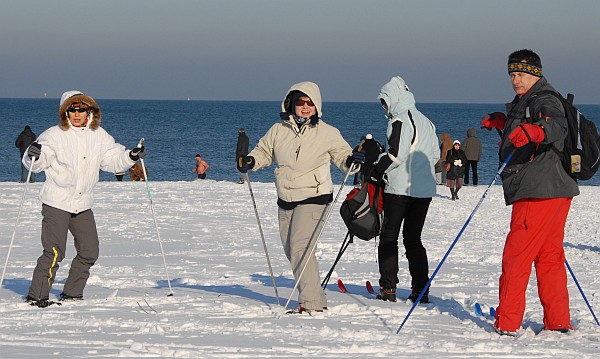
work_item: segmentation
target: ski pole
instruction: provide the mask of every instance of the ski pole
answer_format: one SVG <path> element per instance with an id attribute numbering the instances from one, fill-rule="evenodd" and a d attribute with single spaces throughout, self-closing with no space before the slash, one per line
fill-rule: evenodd
<path id="1" fill-rule="evenodd" d="M 348 231 L 344 239 L 337 256 L 336 257 L 332 266 L 323 280 L 321 284 L 321 287 L 325 290 L 332 274 L 337 264 L 346 250 L 350 243 L 353 243 L 353 235 L 351 235 L 349 231 Z"/>
<path id="2" fill-rule="evenodd" d="M 592 308 L 592 307 L 583 291 L 581 286 L 576 278 L 574 273 L 567 260 L 565 258 L 565 263 L 570 273 L 580 292 L 590 311 L 596 323 L 600 326 L 600 323 L 597 318 Z"/>
<path id="3" fill-rule="evenodd" d="M 489 190 L 494 184 L 514 154 L 516 149 L 514 149 L 508 156 L 501 166 L 490 184 L 487 188 L 477 204 L 464 224 L 458 234 L 454 240 L 438 265 L 430 278 L 415 301 L 399 327 L 396 333 L 398 335 L 404 325 L 426 292 L 436 275 L 463 233 L 478 209 L 486 197 Z"/>
<path id="4" fill-rule="evenodd" d="M 2 286 L 3 282 L 8 263 L 12 248 L 16 232 L 16 230 L 20 220 L 22 209 L 25 197 L 32 172 L 32 168 L 35 161 L 35 157 L 31 157 L 31 163 L 25 185 L 18 212 L 17 220 L 16 220 L 11 240 L 10 242 L 6 259 L 0 280 L 0 289 Z"/>
<path id="5" fill-rule="evenodd" d="M 279 315 L 278 320 L 282 317 L 289 304 L 294 293 L 299 285 L 300 281 L 307 266 L 310 258 L 314 253 L 322 233 L 328 220 L 339 197 L 350 174 L 361 168 L 358 164 L 356 168 L 354 163 L 348 170 L 342 183 L 333 201 L 327 207 L 325 211 L 325 215 L 323 218 L 323 223 L 320 227 L 313 245 L 309 253 L 302 269 L 290 294 L 284 307 Z"/>
<path id="6" fill-rule="evenodd" d="M 152 198 L 149 186 L 148 177 L 143 158 L 139 158 L 141 163 L 145 181 L 147 192 L 155 226 L 158 240 L 162 256 L 165 272 L 170 293 L 169 292 L 168 296 L 173 296 L 174 294 L 172 289 L 165 256 L 159 230 Z M 144 138 L 141 138 L 137 146 L 139 148 L 143 147 L 144 142 Z"/>
<path id="7" fill-rule="evenodd" d="M 263 247 L 265 254 L 270 274 L 278 305 L 281 305 L 277 287 L 269 255 L 264 235 L 262 228 L 256 203 L 248 173 L 246 171 L 245 175 L 253 205 L 256 218 L 258 226 L 262 241 Z"/>

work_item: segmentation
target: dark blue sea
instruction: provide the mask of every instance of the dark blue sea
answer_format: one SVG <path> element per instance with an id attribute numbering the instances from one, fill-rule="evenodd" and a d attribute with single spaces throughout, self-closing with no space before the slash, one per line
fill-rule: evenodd
<path id="1" fill-rule="evenodd" d="M 148 170 L 149 181 L 191 181 L 196 179 L 194 168 L 196 153 L 200 153 L 210 166 L 206 178 L 222 181 L 235 181 L 239 179 L 235 166 L 235 150 L 238 128 L 245 128 L 252 148 L 273 123 L 279 120 L 280 102 L 206 101 L 118 100 L 97 100 L 103 112 L 102 126 L 120 143 L 131 149 L 143 136 L 148 154 L 145 160 Z M 20 166 L 19 151 L 14 145 L 15 140 L 26 124 L 38 135 L 58 122 L 58 99 L 0 99 L 0 182 L 17 182 L 20 178 Z M 483 143 L 483 157 L 479 164 L 480 184 L 490 184 L 498 168 L 497 145 L 499 139 L 497 133 L 479 129 L 479 122 L 483 114 L 504 109 L 504 104 L 445 104 L 417 103 L 417 107 L 436 124 L 438 134 L 450 133 L 453 139 L 464 140 L 467 128 L 477 128 L 477 136 Z M 364 134 L 370 133 L 381 142 L 385 143 L 386 120 L 380 104 L 374 101 L 369 103 L 326 102 L 323 106 L 323 120 L 339 129 L 353 148 Z M 600 124 L 600 105 L 578 105 L 579 109 L 589 118 Z M 256 172 L 250 172 L 251 181 L 274 182 L 273 167 Z M 333 168 L 334 181 L 340 184 L 344 176 L 339 170 Z M 596 175 L 592 180 L 580 182 L 584 185 L 600 185 L 600 176 Z M 102 181 L 115 181 L 114 175 L 102 172 L 100 177 Z M 39 174 L 37 180 L 44 180 L 44 174 Z"/>

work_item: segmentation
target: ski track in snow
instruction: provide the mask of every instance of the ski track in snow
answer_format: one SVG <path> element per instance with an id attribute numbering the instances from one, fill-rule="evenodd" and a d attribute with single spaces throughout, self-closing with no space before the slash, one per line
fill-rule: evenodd
<path id="1" fill-rule="evenodd" d="M 409 295 L 410 278 L 405 257 L 400 260 L 398 303 L 376 301 L 364 288 L 367 279 L 377 286 L 378 275 L 376 242 L 357 240 L 347 248 L 326 289 L 329 310 L 322 313 L 278 316 L 295 283 L 279 239 L 274 183 L 252 183 L 253 189 L 282 304 L 277 305 L 247 185 L 207 180 L 190 182 L 149 182 L 151 193 L 174 296 L 170 295 L 145 183 L 135 182 L 102 182 L 97 185 L 94 210 L 101 242 L 100 258 L 92 270 L 83 300 L 42 309 L 23 303 L 37 258 L 40 254 L 41 206 L 37 198 L 41 183 L 29 184 L 0 296 L 0 349 L 2 358 L 36 358 L 40 356 L 73 357 L 278 358 L 314 357 L 323 358 L 409 357 L 414 358 L 523 358 L 593 358 L 600 350 L 600 330 L 569 274 L 569 286 L 573 332 L 566 334 L 542 331 L 542 310 L 538 299 L 534 269 L 531 276 L 523 328 L 517 338 L 501 337 L 494 333 L 488 307 L 496 307 L 502 250 L 510 219 L 510 208 L 504 205 L 501 186 L 493 187 L 437 275 L 431 287 L 431 304 L 418 306 L 398 335 L 396 331 L 412 305 L 400 299 Z M 575 197 L 566 229 L 565 250 L 569 262 L 595 311 L 600 311 L 600 248 L 599 187 L 581 187 L 582 195 Z M 423 235 L 432 273 L 488 186 L 464 187 L 459 201 L 449 201 L 447 187 L 438 186 L 438 195 L 432 202 Z M 25 185 L 0 182 L 0 259 L 4 265 Z M 347 232 L 338 213 L 338 202 L 316 251 L 323 277 L 333 262 Z M 57 298 L 61 291 L 75 250 L 70 236 L 66 259 L 62 262 L 50 297 Z M 336 279 L 342 279 L 349 291 L 345 294 L 337 291 Z M 484 316 L 474 316 L 474 303 L 481 303 Z M 346 187 L 340 197 L 340 203 L 351 188 Z M 298 306 L 294 294 L 290 307 Z"/>

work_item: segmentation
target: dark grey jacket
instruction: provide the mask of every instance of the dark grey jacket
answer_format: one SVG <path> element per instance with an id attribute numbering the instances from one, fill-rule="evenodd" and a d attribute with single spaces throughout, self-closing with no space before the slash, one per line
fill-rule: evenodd
<path id="1" fill-rule="evenodd" d="M 21 157 L 23 157 L 24 154 L 29 146 L 36 140 L 36 136 L 31 130 L 29 126 L 25 126 L 24 130 L 21 132 L 15 142 L 15 147 L 19 148 Z"/>
<path id="2" fill-rule="evenodd" d="M 523 97 L 516 96 L 512 102 L 506 105 L 508 118 L 503 133 L 499 159 L 503 163 L 514 148 L 507 136 L 520 124 L 524 122 L 537 124 L 544 127 L 545 139 L 537 146 L 532 142 L 516 150 L 513 157 L 503 171 L 501 176 L 503 184 L 505 203 L 509 205 L 520 199 L 531 198 L 568 198 L 580 194 L 577 182 L 566 173 L 556 152 L 552 150 L 552 144 L 561 152 L 563 148 L 563 142 L 567 134 L 565 114 L 562 105 L 558 99 L 551 95 L 537 95 L 540 91 L 547 90 L 556 91 L 543 76 Z M 529 107 L 531 118 L 526 118 L 526 107 Z"/>
<path id="3" fill-rule="evenodd" d="M 481 157 L 482 153 L 482 144 L 480 140 L 476 136 L 476 128 L 471 128 L 467 130 L 467 138 L 465 138 L 461 144 L 461 148 L 464 152 L 468 161 L 479 161 Z"/>

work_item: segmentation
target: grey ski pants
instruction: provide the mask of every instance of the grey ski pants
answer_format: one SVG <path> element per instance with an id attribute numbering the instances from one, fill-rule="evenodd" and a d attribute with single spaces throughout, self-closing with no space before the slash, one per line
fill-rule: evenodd
<path id="1" fill-rule="evenodd" d="M 39 299 L 49 298 L 49 293 L 56 276 L 59 264 L 65 257 L 68 230 L 73 235 L 76 255 L 72 261 L 68 276 L 63 289 L 64 294 L 74 297 L 83 296 L 83 291 L 89 277 L 89 270 L 95 263 L 99 256 L 99 241 L 94 216 L 91 209 L 77 214 L 73 214 L 47 205 L 42 204 L 42 221 L 41 240 L 43 252 L 37 261 L 28 295 L 30 298 Z"/>
<path id="2" fill-rule="evenodd" d="M 298 285 L 298 302 L 304 308 L 310 310 L 321 310 L 327 306 L 327 301 L 323 290 L 320 285 L 320 277 L 318 265 L 315 254 L 309 255 L 314 244 L 320 228 L 323 224 L 324 217 L 325 205 L 307 204 L 297 206 L 291 210 L 278 209 L 278 214 L 280 234 L 285 254 L 290 262 L 295 280 L 297 281 L 304 266 L 308 262 L 305 270 Z"/>

